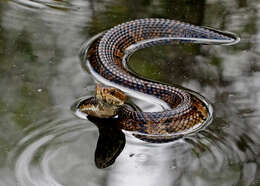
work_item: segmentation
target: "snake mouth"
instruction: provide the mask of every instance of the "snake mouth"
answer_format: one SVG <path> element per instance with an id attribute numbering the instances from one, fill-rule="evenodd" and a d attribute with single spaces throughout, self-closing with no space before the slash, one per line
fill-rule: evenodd
<path id="1" fill-rule="evenodd" d="M 82 113 L 86 114 L 86 117 L 89 116 L 100 118 L 112 118 L 116 116 L 118 111 L 119 106 L 118 105 L 110 104 L 99 99 L 95 97 L 91 97 L 82 101 L 78 104 L 77 109 Z"/>
<path id="2" fill-rule="evenodd" d="M 74 110 L 75 115 L 79 117 L 80 118 L 85 119 L 89 116 L 99 118 L 117 118 L 119 108 L 125 104 L 126 99 L 126 95 L 120 90 L 116 88 L 100 85 L 98 84 L 96 87 L 96 92 L 95 97 L 84 98 L 80 100 L 73 104 L 72 109 L 73 110 Z"/>

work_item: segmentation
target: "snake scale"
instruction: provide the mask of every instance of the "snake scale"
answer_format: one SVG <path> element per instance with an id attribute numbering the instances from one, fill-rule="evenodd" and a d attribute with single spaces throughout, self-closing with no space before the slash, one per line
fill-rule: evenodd
<path id="1" fill-rule="evenodd" d="M 123 105 L 117 108 L 118 122 L 120 127 L 126 130 L 139 132 L 144 134 L 163 135 L 168 135 L 187 130 L 206 121 L 209 116 L 209 109 L 205 102 L 193 94 L 183 89 L 151 81 L 135 76 L 125 68 L 125 62 L 132 53 L 139 49 L 159 45 L 163 45 L 185 43 L 214 44 L 233 44 L 239 39 L 231 33 L 218 31 L 213 29 L 201 27 L 173 20 L 152 18 L 141 19 L 128 22 L 118 25 L 105 32 L 92 43 L 87 52 L 88 64 L 92 74 L 114 84 L 118 88 L 122 90 L 131 90 L 152 96 L 157 98 L 168 104 L 170 108 L 159 112 L 144 112 L 133 109 L 126 105 Z M 97 98 L 93 97 L 83 104 L 97 104 Z M 100 91 L 105 94 L 110 91 L 105 88 Z M 112 89 L 111 94 L 116 94 L 116 90 Z"/>

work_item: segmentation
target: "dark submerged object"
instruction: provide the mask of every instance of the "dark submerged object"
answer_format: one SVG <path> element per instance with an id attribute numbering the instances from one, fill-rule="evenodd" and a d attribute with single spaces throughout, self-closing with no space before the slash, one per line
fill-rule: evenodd
<path id="1" fill-rule="evenodd" d="M 89 116 L 88 119 L 95 124 L 98 128 L 99 132 L 99 136 L 96 147 L 95 154 L 95 163 L 98 168 L 104 168 L 108 167 L 113 164 L 124 148 L 125 144 L 125 136 L 123 132 L 118 128 L 116 124 L 116 120 L 112 118 L 106 118 L 106 119 L 94 117 Z"/>
<path id="2" fill-rule="evenodd" d="M 201 96 L 189 90 L 179 88 L 143 79 L 134 75 L 126 67 L 126 62 L 129 56 L 134 52 L 139 49 L 156 45 L 176 44 L 183 43 L 212 44 L 232 45 L 238 42 L 239 38 L 232 33 L 219 31 L 214 29 L 200 27 L 172 20 L 162 19 L 140 19 L 121 24 L 109 30 L 93 40 L 86 51 L 82 51 L 82 55 L 85 55 L 88 69 L 93 76 L 103 84 L 111 86 L 116 88 L 104 87 L 97 86 L 97 93 L 95 97 L 90 98 L 79 104 L 80 109 L 87 114 L 97 117 L 110 117 L 117 115 L 118 126 L 123 129 L 130 131 L 135 131 L 139 134 L 144 135 L 152 140 L 160 139 L 167 140 L 174 139 L 178 136 L 182 136 L 201 128 L 211 121 L 212 117 L 212 109 L 209 103 Z M 114 94 L 118 89 L 127 94 L 134 94 L 140 97 L 144 94 L 149 95 L 147 99 L 153 98 L 156 101 L 160 100 L 161 104 L 165 106 L 165 110 L 161 112 L 144 112 L 136 110 L 124 104 L 125 99 L 120 103 L 116 102 L 121 99 Z M 100 114 L 100 110 L 103 111 L 110 108 L 110 104 L 112 111 L 109 115 Z M 116 103 L 112 102 L 114 96 Z M 105 96 L 108 95 L 109 99 Z"/>

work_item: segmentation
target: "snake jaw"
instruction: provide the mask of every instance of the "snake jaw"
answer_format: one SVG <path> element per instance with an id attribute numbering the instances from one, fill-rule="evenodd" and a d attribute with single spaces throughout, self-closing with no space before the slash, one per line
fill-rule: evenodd
<path id="1" fill-rule="evenodd" d="M 113 87 L 104 86 L 100 85 L 96 85 L 96 93 L 95 97 L 92 97 L 85 100 L 81 102 L 81 103 L 78 107 L 80 111 L 90 116 L 101 118 L 111 118 L 116 116 L 120 107 L 125 103 L 126 99 L 126 95 L 120 90 Z"/>
<path id="2" fill-rule="evenodd" d="M 95 97 L 91 97 L 83 101 L 78 107 L 80 111 L 90 116 L 101 118 L 111 118 L 117 115 L 118 109 L 121 106 L 116 105 L 112 105 L 105 102 Z"/>

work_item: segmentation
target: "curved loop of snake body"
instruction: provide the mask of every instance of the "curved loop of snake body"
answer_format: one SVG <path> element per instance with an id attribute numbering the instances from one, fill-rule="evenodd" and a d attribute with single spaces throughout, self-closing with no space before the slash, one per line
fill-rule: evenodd
<path id="1" fill-rule="evenodd" d="M 136 20 L 121 24 L 105 32 L 88 50 L 88 54 L 89 66 L 92 70 L 92 74 L 114 83 L 117 88 L 123 87 L 125 91 L 129 89 L 142 93 L 151 95 L 167 103 L 172 108 L 161 112 L 144 112 L 133 110 L 126 106 L 121 106 L 118 112 L 120 127 L 127 130 L 140 132 L 145 134 L 166 135 L 187 130 L 206 121 L 209 116 L 209 111 L 205 102 L 185 90 L 171 86 L 150 81 L 134 76 L 124 68 L 123 60 L 127 58 L 130 54 L 139 49 L 156 45 L 183 43 L 216 44 L 234 44 L 240 39 L 228 32 L 223 32 L 207 28 L 199 27 L 177 21 L 164 19 L 152 19 L 144 19 Z"/>

